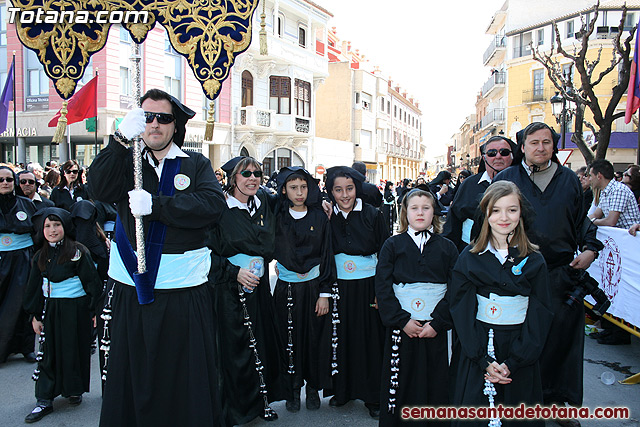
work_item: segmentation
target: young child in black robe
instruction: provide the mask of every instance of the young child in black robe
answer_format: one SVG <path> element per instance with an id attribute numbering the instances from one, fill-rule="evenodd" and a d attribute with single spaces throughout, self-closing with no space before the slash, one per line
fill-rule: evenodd
<path id="1" fill-rule="evenodd" d="M 330 385 L 330 370 L 329 366 L 331 323 L 328 315 L 331 287 L 335 280 L 335 266 L 331 245 L 329 221 L 320 204 L 320 194 L 317 182 L 307 171 L 300 167 L 283 167 L 276 177 L 279 197 L 279 206 L 277 210 L 276 235 L 274 257 L 277 261 L 278 280 L 275 287 L 274 296 L 279 331 L 286 344 L 288 371 L 293 390 L 293 398 L 286 402 L 287 411 L 297 412 L 300 408 L 300 392 L 306 380 L 306 408 L 314 411 L 320 407 L 318 390 Z"/>
<path id="2" fill-rule="evenodd" d="M 338 301 L 333 304 L 332 320 L 334 328 L 332 339 L 332 363 L 333 389 L 325 391 L 326 395 L 334 394 L 329 403 L 333 406 L 340 406 L 355 398 L 363 400 L 372 417 L 377 418 L 379 414 L 380 382 L 384 341 L 384 329 L 377 308 L 375 297 L 375 269 L 378 253 L 389 233 L 381 212 L 372 206 L 362 202 L 361 196 L 364 176 L 352 168 L 341 166 L 327 169 L 327 194 L 335 204 L 330 221 L 337 273 L 337 287 L 333 293 Z"/>
<path id="3" fill-rule="evenodd" d="M 526 228 L 529 217 L 522 203 L 523 199 L 518 187 L 511 182 L 501 181 L 492 184 L 485 193 L 479 206 L 484 216 L 479 237 L 462 252 L 454 268 L 450 289 L 450 309 L 459 343 L 454 349 L 452 369 L 456 376 L 454 383 L 453 404 L 467 407 L 476 406 L 489 407 L 493 405 L 517 406 L 523 403 L 531 407 L 543 402 L 540 372 L 538 361 L 547 337 L 552 318 L 550 295 L 546 264 L 536 245 L 532 244 L 527 237 Z M 544 420 L 536 421 L 525 421 L 527 426 L 544 426 Z M 487 419 L 474 421 L 472 425 L 487 426 Z M 503 420 L 503 426 L 518 424 L 517 420 Z M 470 423 L 454 421 L 453 425 L 469 425 Z"/>
<path id="4" fill-rule="evenodd" d="M 53 399 L 59 395 L 68 398 L 70 406 L 81 404 L 83 392 L 89 392 L 90 376 L 90 349 L 92 334 L 92 319 L 95 327 L 94 303 L 102 288 L 102 283 L 88 250 L 81 244 L 75 241 L 69 213 L 63 209 L 50 207 L 34 215 L 34 222 L 38 235 L 35 242 L 42 241 L 41 248 L 34 255 L 30 274 L 25 293 L 24 308 L 33 318 L 32 322 L 35 333 L 40 335 L 40 349 L 38 353 L 38 366 L 32 377 L 36 380 L 35 393 L 38 405 L 24 420 L 28 423 L 36 422 L 53 411 Z"/>
<path id="5" fill-rule="evenodd" d="M 410 420 L 401 418 L 405 415 L 405 406 L 442 406 L 448 404 L 448 365 L 447 330 L 451 328 L 451 320 L 448 303 L 445 297 L 452 270 L 458 256 L 457 248 L 453 243 L 437 234 L 442 229 L 441 218 L 436 215 L 437 203 L 430 192 L 414 188 L 403 199 L 400 215 L 400 234 L 390 237 L 384 244 L 380 252 L 375 279 L 377 300 L 382 321 L 387 328 L 381 387 L 381 407 L 380 426 L 401 425 Z"/>

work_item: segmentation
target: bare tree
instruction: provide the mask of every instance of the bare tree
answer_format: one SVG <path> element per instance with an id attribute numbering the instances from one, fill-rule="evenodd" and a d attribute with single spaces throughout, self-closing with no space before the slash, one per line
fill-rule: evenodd
<path id="1" fill-rule="evenodd" d="M 560 33 L 557 24 L 553 22 L 553 29 L 555 36 L 549 52 L 541 52 L 536 46 L 532 46 L 533 58 L 546 68 L 548 77 L 562 96 L 576 105 L 574 134 L 571 139 L 577 146 L 588 164 L 594 159 L 605 159 L 613 124 L 616 119 L 624 116 L 624 112 L 614 112 L 628 87 L 631 63 L 631 44 L 636 30 L 635 26 L 623 42 L 622 35 L 628 9 L 625 4 L 616 37 L 612 40 L 613 50 L 610 61 L 604 70 L 596 72 L 596 67 L 605 60 L 602 56 L 603 49 L 601 45 L 594 60 L 588 60 L 589 40 L 594 31 L 599 12 L 599 2 L 593 7 L 594 15 L 591 21 L 581 15 L 582 24 L 580 30 L 576 33 L 579 43 L 573 46 L 573 54 L 562 46 Z M 594 88 L 603 82 L 604 78 L 614 70 L 618 72 L 617 84 L 611 88 L 611 97 L 604 111 L 601 106 L 602 99 L 595 94 Z M 559 58 L 570 59 L 580 79 L 573 80 L 571 73 L 563 74 Z M 598 145 L 593 145 L 595 152 L 584 142 L 583 131 L 584 125 L 592 131 Z M 594 124 L 585 119 L 585 107 L 592 112 Z"/>

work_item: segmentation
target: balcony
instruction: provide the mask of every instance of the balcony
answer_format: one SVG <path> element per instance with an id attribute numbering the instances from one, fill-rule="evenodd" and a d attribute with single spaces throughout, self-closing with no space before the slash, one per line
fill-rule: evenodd
<path id="1" fill-rule="evenodd" d="M 506 82 L 506 72 L 495 72 L 483 86 L 482 91 L 482 96 L 485 97 L 495 88 L 499 88 L 503 89 Z"/>
<path id="2" fill-rule="evenodd" d="M 486 50 L 483 56 L 483 64 L 486 66 L 495 66 L 503 62 L 505 54 L 506 48 L 506 37 L 503 35 L 496 35 L 494 39 Z"/>
<path id="3" fill-rule="evenodd" d="M 522 102 L 526 104 L 527 103 L 546 102 L 554 95 L 550 89 L 534 89 L 532 90 L 524 90 L 522 96 Z"/>
<path id="4" fill-rule="evenodd" d="M 489 111 L 481 120 L 480 125 L 480 129 L 483 129 L 493 124 L 499 125 L 504 124 L 505 116 L 505 110 L 502 108 L 498 108 Z"/>
<path id="5" fill-rule="evenodd" d="M 248 126 L 254 128 L 258 131 L 262 130 L 265 132 L 274 130 L 273 123 L 273 117 L 275 114 L 275 110 L 267 110 L 258 108 L 254 106 L 240 107 L 239 114 L 239 118 L 238 122 L 240 126 Z"/>

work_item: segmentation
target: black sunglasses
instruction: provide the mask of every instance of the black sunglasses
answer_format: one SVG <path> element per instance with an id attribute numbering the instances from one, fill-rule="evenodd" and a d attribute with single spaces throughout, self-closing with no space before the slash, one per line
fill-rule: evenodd
<path id="1" fill-rule="evenodd" d="M 262 171 L 258 170 L 254 171 L 244 170 L 240 172 L 239 172 L 242 177 L 248 178 L 253 174 L 254 177 L 258 178 L 262 177 L 263 173 Z"/>
<path id="2" fill-rule="evenodd" d="M 498 153 L 502 156 L 505 157 L 509 156 L 511 154 L 511 150 L 504 148 L 500 149 L 488 149 L 486 153 L 487 157 L 496 157 Z"/>
<path id="3" fill-rule="evenodd" d="M 159 124 L 167 124 L 172 123 L 175 119 L 176 118 L 172 115 L 174 114 L 167 113 L 163 113 L 145 112 L 145 119 L 147 124 L 152 123 L 156 118 Z"/>
<path id="4" fill-rule="evenodd" d="M 31 185 L 35 184 L 35 180 L 29 179 L 21 179 L 20 182 L 20 184 L 24 185 L 27 184 L 27 183 Z"/>
<path id="5" fill-rule="evenodd" d="M 79 172 L 79 170 L 65 170 L 65 173 L 68 174 L 78 174 Z"/>
<path id="6" fill-rule="evenodd" d="M 12 177 L 0 177 L 0 183 L 6 182 L 5 181 L 9 183 L 14 182 L 14 178 Z"/>

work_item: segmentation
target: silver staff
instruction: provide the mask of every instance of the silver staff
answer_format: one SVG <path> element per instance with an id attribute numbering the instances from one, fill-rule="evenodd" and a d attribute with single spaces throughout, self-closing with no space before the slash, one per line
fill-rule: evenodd
<path id="1" fill-rule="evenodd" d="M 141 72 L 141 60 L 140 45 L 134 41 L 132 44 L 132 54 L 130 59 L 132 64 L 134 96 L 136 106 L 139 106 L 140 99 L 142 95 Z M 146 258 L 144 232 L 142 216 L 138 215 L 134 215 L 135 223 L 137 251 L 138 274 L 146 273 Z M 140 136 L 133 139 L 133 155 L 134 177 L 134 190 L 143 190 L 142 162 L 141 141 Z"/>

